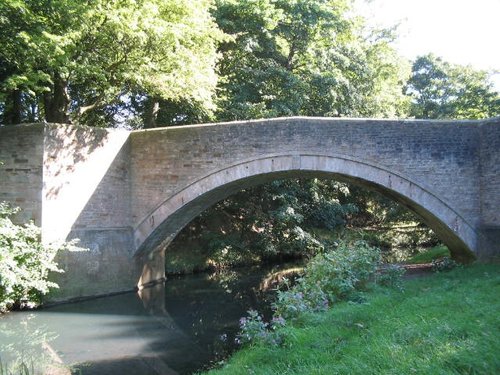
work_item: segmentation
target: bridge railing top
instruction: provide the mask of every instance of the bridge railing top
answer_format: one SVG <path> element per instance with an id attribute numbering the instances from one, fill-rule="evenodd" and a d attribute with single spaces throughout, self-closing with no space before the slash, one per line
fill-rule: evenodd
<path id="1" fill-rule="evenodd" d="M 369 118 L 330 117 L 318 117 L 295 116 L 291 117 L 285 117 L 243 120 L 199 124 L 170 126 L 160 127 L 149 129 L 138 129 L 131 132 L 148 132 L 162 130 L 168 130 L 189 129 L 205 127 L 224 126 L 232 125 L 269 124 L 306 122 L 317 123 L 345 123 L 368 124 L 378 124 L 385 123 L 405 125 L 417 124 L 420 125 L 430 124 L 457 125 L 480 125 L 484 123 L 500 123 L 500 117 L 482 120 L 449 120 L 413 119 L 391 119 Z"/>

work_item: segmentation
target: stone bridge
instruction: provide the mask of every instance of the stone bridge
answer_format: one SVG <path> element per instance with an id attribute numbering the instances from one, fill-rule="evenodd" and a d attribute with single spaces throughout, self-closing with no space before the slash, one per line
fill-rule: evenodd
<path id="1" fill-rule="evenodd" d="M 40 124 L 0 127 L 0 201 L 8 201 L 24 209 L 16 220 L 31 219 L 42 228 L 42 238 L 46 243 L 77 238 L 86 251 L 61 253 L 58 263 L 67 271 L 56 278 L 62 288 L 51 297 L 61 299 L 127 290 L 164 278 L 164 250 L 180 230 L 202 211 L 238 190 L 279 178 L 298 177 L 328 177 L 359 184 L 387 195 L 416 212 L 449 247 L 456 258 L 465 260 L 475 258 L 487 259 L 500 255 L 500 118 L 481 121 L 432 121 L 309 118 L 296 117 L 275 119 L 163 128 L 135 131 L 101 129 L 51 124 Z"/>

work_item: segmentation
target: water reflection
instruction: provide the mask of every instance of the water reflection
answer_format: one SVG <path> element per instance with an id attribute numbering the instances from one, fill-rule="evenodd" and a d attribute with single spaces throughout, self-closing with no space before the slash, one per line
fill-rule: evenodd
<path id="1" fill-rule="evenodd" d="M 56 363 L 61 362 L 70 367 L 73 374 L 189 374 L 226 357 L 234 348 L 234 340 L 238 330 L 238 320 L 251 308 L 270 313 L 270 294 L 259 291 L 259 285 L 274 269 L 267 268 L 214 274 L 202 274 L 169 279 L 166 283 L 144 290 L 140 294 L 130 293 L 53 307 L 29 313 L 12 313 L 0 319 L 0 355 L 4 364 L 22 360 L 35 364 L 39 372 L 46 371 L 47 366 L 52 366 L 51 373 L 66 373 Z"/>

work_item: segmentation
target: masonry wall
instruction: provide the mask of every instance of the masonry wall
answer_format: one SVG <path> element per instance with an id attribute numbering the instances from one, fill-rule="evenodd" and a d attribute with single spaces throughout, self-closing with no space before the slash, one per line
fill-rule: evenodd
<path id="1" fill-rule="evenodd" d="M 86 250 L 75 252 L 64 252 L 59 254 L 58 261 L 65 273 L 54 276 L 54 280 L 65 287 L 51 294 L 52 299 L 64 299 L 69 296 L 95 295 L 112 291 L 129 290 L 134 287 L 139 276 L 136 265 L 131 239 L 129 185 L 129 148 L 128 131 L 49 124 L 45 129 L 43 204 L 43 233 L 44 241 L 49 242 L 64 239 L 79 239 L 78 247 Z"/>
<path id="2" fill-rule="evenodd" d="M 479 248 L 482 257 L 487 258 L 494 256 L 500 257 L 500 118 L 496 118 L 484 122 L 481 127 L 481 184 L 481 204 L 480 227 L 481 234 Z"/>
<path id="3" fill-rule="evenodd" d="M 6 201 L 13 205 L 22 208 L 21 212 L 16 217 L 17 222 L 22 223 L 32 219 L 36 224 L 40 226 L 42 222 L 42 201 L 41 203 L 43 172 L 42 166 L 43 150 L 43 134 L 44 130 L 43 125 L 20 125 L 16 126 L 8 126 L 0 127 L 0 201 Z"/>
<path id="4" fill-rule="evenodd" d="M 411 181 L 404 191 L 410 195 L 426 193 L 426 198 L 445 206 L 447 227 L 441 222 L 435 224 L 445 231 L 460 232 L 460 222 L 480 233 L 479 246 L 469 245 L 480 257 L 487 258 L 500 253 L 500 218 L 498 212 L 500 205 L 500 129 L 499 118 L 483 122 L 467 121 L 409 121 L 290 118 L 167 128 L 131 132 L 60 125 L 39 125 L 0 127 L 0 195 L 0 200 L 6 200 L 24 209 L 18 220 L 32 219 L 42 227 L 43 240 L 47 242 L 76 238 L 87 251 L 61 254 L 58 261 L 67 272 L 56 279 L 62 287 L 52 298 L 60 299 L 133 289 L 138 280 L 154 280 L 161 276 L 163 269 L 162 252 L 137 255 L 138 243 L 134 231 L 145 222 L 151 231 L 160 225 L 151 214 L 175 195 L 179 206 L 186 205 L 189 216 L 230 193 L 247 187 L 250 179 L 233 179 L 234 183 L 217 187 L 194 205 L 190 207 L 179 192 L 191 187 L 191 198 L 204 188 L 198 182 L 209 175 L 214 177 L 211 182 L 225 181 L 223 175 L 236 165 L 252 169 L 235 175 L 255 176 L 251 183 L 264 182 L 275 176 L 268 174 L 262 176 L 259 168 L 276 160 L 284 171 L 293 168 L 296 177 L 301 175 L 301 162 L 322 163 L 322 156 L 332 157 L 333 163 L 344 163 L 343 174 L 363 178 L 361 171 L 385 171 L 382 184 L 389 193 L 395 181 Z M 179 217 L 177 223 L 185 225 L 185 218 Z M 175 215 L 183 215 L 184 211 L 178 210 Z M 412 192 L 412 184 L 419 187 Z M 179 228 L 172 228 L 171 235 Z"/>
<path id="5" fill-rule="evenodd" d="M 168 197 L 207 174 L 236 163 L 269 155 L 305 153 L 346 157 L 379 166 L 391 172 L 405 176 L 434 194 L 455 210 L 459 215 L 473 227 L 478 227 L 480 213 L 479 190 L 480 130 L 478 122 L 434 121 L 406 121 L 290 118 L 258 121 L 240 122 L 217 125 L 204 125 L 131 132 L 131 194 L 133 198 L 131 210 L 135 228 Z"/>
<path id="6" fill-rule="evenodd" d="M 42 224 L 44 240 L 49 242 L 61 238 L 66 238 L 73 228 L 112 228 L 128 226 L 128 217 L 129 209 L 128 200 L 123 198 L 129 195 L 129 187 L 127 167 L 127 146 L 128 132 L 95 128 L 47 124 L 45 128 L 43 160 L 43 171 L 44 179 L 42 196 L 43 202 Z"/>

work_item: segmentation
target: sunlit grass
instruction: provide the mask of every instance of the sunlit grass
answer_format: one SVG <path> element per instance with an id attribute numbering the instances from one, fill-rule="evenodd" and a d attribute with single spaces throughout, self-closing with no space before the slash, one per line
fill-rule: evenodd
<path id="1" fill-rule="evenodd" d="M 212 374 L 500 374 L 500 265 L 474 265 L 449 272 L 406 281 L 404 292 L 390 289 L 377 289 L 367 294 L 367 302 L 362 304 L 340 303 L 326 313 L 306 315 L 292 326 L 284 329 L 285 340 L 283 346 L 274 348 L 261 345 L 246 348 L 235 354 L 223 369 L 211 371 Z"/>
<path id="2" fill-rule="evenodd" d="M 413 264 L 425 263 L 429 263 L 434 260 L 439 259 L 445 257 L 451 257 L 450 252 L 448 248 L 444 245 L 439 245 L 418 254 L 409 259 L 406 263 Z"/>

